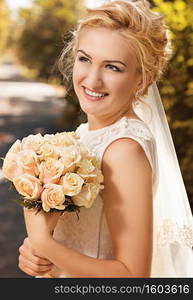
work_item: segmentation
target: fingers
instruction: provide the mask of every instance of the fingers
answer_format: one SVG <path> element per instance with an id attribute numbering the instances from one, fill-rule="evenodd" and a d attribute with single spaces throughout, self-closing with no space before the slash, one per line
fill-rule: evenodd
<path id="1" fill-rule="evenodd" d="M 37 254 L 33 248 L 32 247 L 29 239 L 27 238 L 26 237 L 23 244 L 19 249 L 20 254 L 22 255 L 29 260 L 35 264 L 42 265 L 51 265 L 52 263 L 48 260 L 37 255 Z"/>
<path id="2" fill-rule="evenodd" d="M 41 265 L 35 264 L 32 262 L 26 259 L 24 256 L 20 255 L 19 258 L 19 268 L 23 271 L 27 273 L 28 275 L 33 276 L 37 276 L 42 275 L 48 272 L 52 269 L 52 265 L 47 266 L 45 265 Z"/>
<path id="3" fill-rule="evenodd" d="M 32 251 L 22 246 L 19 249 L 20 255 L 24 257 L 27 260 L 34 264 L 39 265 L 46 265 L 44 266 L 52 265 L 52 263 L 47 260 L 43 258 L 37 257 L 39 256 L 34 255 Z"/>
<path id="4" fill-rule="evenodd" d="M 27 274 L 31 276 L 41 276 L 48 272 L 52 269 L 53 264 L 48 260 L 44 258 L 38 256 L 32 247 L 29 239 L 27 237 L 19 249 L 20 256 L 19 254 L 19 261 L 18 265 L 21 270 Z"/>
<path id="5" fill-rule="evenodd" d="M 35 277 L 36 276 L 42 276 L 49 272 L 51 269 L 47 270 L 49 271 L 43 272 L 37 272 L 27 267 L 21 263 L 18 264 L 20 265 L 18 265 L 21 270 L 28 275 Z"/>

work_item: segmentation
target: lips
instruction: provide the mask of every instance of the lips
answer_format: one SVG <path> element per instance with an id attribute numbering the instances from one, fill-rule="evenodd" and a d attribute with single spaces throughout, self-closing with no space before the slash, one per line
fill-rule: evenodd
<path id="1" fill-rule="evenodd" d="M 102 100 L 110 94 L 103 92 L 98 92 L 87 88 L 83 86 L 83 89 L 84 95 L 88 100 L 97 101 L 98 101 Z M 96 93 L 99 93 L 104 95 L 105 96 L 100 96 L 88 95 L 90 94 L 86 93 L 86 89 L 89 91 Z"/>

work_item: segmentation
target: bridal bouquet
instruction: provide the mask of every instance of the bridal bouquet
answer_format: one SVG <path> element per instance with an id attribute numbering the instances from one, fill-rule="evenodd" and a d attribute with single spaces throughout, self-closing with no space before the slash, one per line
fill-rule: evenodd
<path id="1" fill-rule="evenodd" d="M 79 136 L 74 132 L 62 132 L 64 133 L 49 134 L 43 135 L 39 134 L 26 136 L 21 141 L 17 140 L 11 147 L 3 160 L 3 168 L 2 166 L 3 175 L 10 181 L 21 197 L 18 201 L 26 208 L 34 208 L 38 211 L 43 210 L 46 212 L 58 211 L 79 211 L 81 206 L 88 208 L 91 207 L 100 190 L 104 188 L 102 184 L 104 178 L 100 168 L 100 164 L 96 157 L 90 153 L 88 149 L 79 141 Z"/>

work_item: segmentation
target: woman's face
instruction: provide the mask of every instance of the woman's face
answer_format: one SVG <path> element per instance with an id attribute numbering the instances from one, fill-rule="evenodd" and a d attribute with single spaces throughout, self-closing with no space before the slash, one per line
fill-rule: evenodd
<path id="1" fill-rule="evenodd" d="M 137 70 L 137 61 L 131 49 L 126 41 L 118 32 L 110 30 L 106 28 L 90 28 L 88 29 L 84 29 L 80 36 L 73 71 L 73 85 L 82 109 L 87 115 L 102 116 L 114 116 L 128 108 L 133 98 L 133 94 L 140 80 L 140 76 Z"/>

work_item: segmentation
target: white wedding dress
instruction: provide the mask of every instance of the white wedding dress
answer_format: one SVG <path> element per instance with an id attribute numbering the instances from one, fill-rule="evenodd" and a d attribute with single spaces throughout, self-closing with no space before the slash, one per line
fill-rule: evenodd
<path id="1" fill-rule="evenodd" d="M 99 195 L 90 209 L 81 207 L 78 220 L 76 213 L 70 213 L 66 212 L 60 218 L 54 232 L 54 238 L 68 247 L 72 248 L 85 255 L 100 259 L 112 259 L 113 255 L 111 239 L 103 208 L 103 198 Z M 191 234 L 187 228 L 172 228 L 173 224 L 167 218 L 162 227 L 157 230 L 154 226 L 153 247 L 153 252 L 151 277 L 193 277 L 193 270 L 188 267 L 193 265 L 193 256 L 191 251 L 192 239 Z M 159 174 L 156 152 L 156 145 L 155 140 L 148 126 L 141 120 L 123 117 L 111 125 L 95 130 L 88 130 L 88 123 L 81 124 L 76 131 L 80 137 L 80 141 L 86 145 L 90 150 L 94 152 L 101 161 L 105 150 L 111 143 L 117 139 L 126 137 L 131 138 L 138 142 L 143 149 L 147 157 L 152 168 L 153 194 L 155 198 Z M 65 270 L 60 270 L 54 267 L 52 271 L 44 277 L 71 277 Z M 179 258 L 179 252 L 187 257 L 187 262 L 185 267 L 183 257 L 181 262 L 174 262 L 175 258 L 175 250 Z M 179 231 L 178 237 L 169 235 L 175 231 Z M 171 246 L 172 248 L 172 256 L 171 253 Z M 183 261 L 183 267 L 181 264 Z"/>

